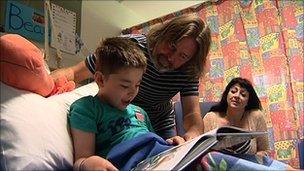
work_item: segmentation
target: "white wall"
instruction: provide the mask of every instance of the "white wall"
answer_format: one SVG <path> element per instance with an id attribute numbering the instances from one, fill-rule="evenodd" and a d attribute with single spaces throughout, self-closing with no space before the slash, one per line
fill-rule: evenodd
<path id="1" fill-rule="evenodd" d="M 75 55 L 63 52 L 62 51 L 61 68 L 72 66 L 75 65 L 84 59 L 84 55 L 80 54 L 81 53 L 75 54 Z M 51 69 L 55 69 L 59 67 L 57 67 L 56 57 L 55 59 L 56 54 L 56 50 L 54 48 L 50 48 L 50 57 L 48 63 L 48 64 Z M 38 44 L 38 46 L 42 46 L 40 45 Z M 42 47 L 43 49 L 45 48 L 43 47 Z"/>
<path id="2" fill-rule="evenodd" d="M 207 0 L 193 0 L 195 1 L 187 0 L 180 0 L 176 1 L 172 0 L 158 0 L 154 1 L 148 0 L 143 0 L 139 1 L 133 0 L 124 0 L 120 3 L 122 4 L 144 18 L 144 21 L 148 21 L 168 14 L 196 5 L 202 3 Z"/>
<path id="3" fill-rule="evenodd" d="M 82 7 L 81 30 L 81 36 L 84 42 L 92 53 L 96 48 L 99 42 L 101 37 L 111 37 L 118 36 L 121 32 L 122 29 L 132 26 L 145 21 L 145 19 L 129 9 L 117 1 L 82 1 Z"/>

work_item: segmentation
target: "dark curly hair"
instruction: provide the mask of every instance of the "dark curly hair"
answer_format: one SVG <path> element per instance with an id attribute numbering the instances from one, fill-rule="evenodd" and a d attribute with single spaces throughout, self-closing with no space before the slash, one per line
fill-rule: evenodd
<path id="1" fill-rule="evenodd" d="M 245 108 L 245 111 L 256 109 L 262 110 L 261 102 L 260 101 L 250 81 L 244 78 L 238 77 L 236 77 L 231 80 L 226 87 L 222 95 L 222 97 L 219 103 L 211 107 L 212 108 L 208 111 L 216 112 L 219 112 L 223 118 L 226 114 L 227 108 L 228 107 L 227 98 L 229 92 L 232 86 L 236 85 L 234 84 L 238 84 L 243 88 L 244 88 L 248 91 L 249 95 L 248 103 L 247 104 Z"/>

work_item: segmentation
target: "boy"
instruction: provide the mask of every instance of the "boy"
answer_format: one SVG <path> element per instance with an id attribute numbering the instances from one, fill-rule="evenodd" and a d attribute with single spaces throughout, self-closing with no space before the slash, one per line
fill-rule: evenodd
<path id="1" fill-rule="evenodd" d="M 99 93 L 95 96 L 90 96 L 84 97 L 74 102 L 70 108 L 69 118 L 75 154 L 74 170 L 118 170 L 105 158 L 112 147 L 119 143 L 133 138 L 145 133 L 154 132 L 149 119 L 145 111 L 138 107 L 131 104 L 130 103 L 137 94 L 142 77 L 147 65 L 145 57 L 143 53 L 135 43 L 128 39 L 120 37 L 110 38 L 103 41 L 97 49 L 95 53 L 97 58 L 96 72 L 94 76 L 99 88 Z"/>

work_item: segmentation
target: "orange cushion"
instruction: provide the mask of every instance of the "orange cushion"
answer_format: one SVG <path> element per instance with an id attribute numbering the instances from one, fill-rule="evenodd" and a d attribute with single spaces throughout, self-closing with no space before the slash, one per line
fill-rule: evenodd
<path id="1" fill-rule="evenodd" d="M 1 80 L 4 83 L 17 88 L 29 91 L 34 92 L 43 96 L 48 96 L 52 91 L 55 85 L 53 79 L 49 75 L 46 70 L 44 65 L 44 61 L 42 53 L 36 46 L 26 39 L 19 35 L 15 34 L 7 34 L 0 37 L 0 44 Z"/>

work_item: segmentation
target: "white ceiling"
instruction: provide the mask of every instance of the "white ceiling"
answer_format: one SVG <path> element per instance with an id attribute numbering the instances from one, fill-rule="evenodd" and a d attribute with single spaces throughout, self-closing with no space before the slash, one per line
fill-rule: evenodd
<path id="1" fill-rule="evenodd" d="M 182 0 L 179 1 L 163 0 L 150 1 L 144 0 L 139 1 L 133 0 L 118 0 L 122 5 L 128 8 L 140 16 L 144 18 L 145 18 L 146 21 L 160 17 L 170 13 L 178 11 L 203 2 L 204 0 L 189 1 L 187 0 L 182 1 Z"/>

